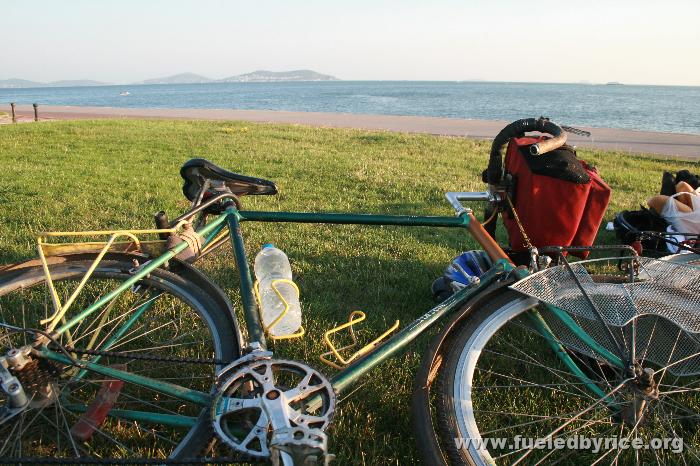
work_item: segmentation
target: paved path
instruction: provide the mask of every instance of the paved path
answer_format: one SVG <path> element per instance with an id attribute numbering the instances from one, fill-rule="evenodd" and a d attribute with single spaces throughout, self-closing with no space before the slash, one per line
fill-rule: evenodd
<path id="1" fill-rule="evenodd" d="M 508 122 L 504 121 L 476 120 L 428 117 L 309 112 L 272 111 L 267 110 L 201 109 L 164 109 L 52 106 L 39 106 L 40 119 L 100 119 L 104 118 L 238 120 L 262 122 L 289 123 L 328 127 L 355 128 L 470 137 L 491 140 Z M 638 153 L 658 154 L 696 160 L 700 158 L 700 135 L 638 131 L 617 129 L 581 127 L 593 133 L 589 139 L 569 134 L 569 142 L 578 146 Z M 34 117 L 31 105 L 18 105 L 17 112 L 23 121 L 30 120 Z"/>

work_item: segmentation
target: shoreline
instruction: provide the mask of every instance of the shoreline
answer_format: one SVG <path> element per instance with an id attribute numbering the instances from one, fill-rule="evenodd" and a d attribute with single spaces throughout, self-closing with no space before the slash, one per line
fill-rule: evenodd
<path id="1" fill-rule="evenodd" d="M 480 139 L 492 139 L 509 121 L 429 117 L 338 113 L 260 110 L 208 109 L 87 107 L 73 106 L 42 106 L 38 107 L 40 121 L 54 120 L 103 119 L 170 119 L 193 120 L 232 120 L 274 123 L 299 124 L 317 127 L 347 128 L 466 137 Z M 592 133 L 590 139 L 569 133 L 568 142 L 579 147 L 675 157 L 693 160 L 700 160 L 700 135 L 629 130 L 625 129 L 579 127 Z M 33 121 L 33 109 L 31 105 L 17 105 L 16 114 L 20 122 Z M 9 113 L 9 107 L 3 111 Z"/>

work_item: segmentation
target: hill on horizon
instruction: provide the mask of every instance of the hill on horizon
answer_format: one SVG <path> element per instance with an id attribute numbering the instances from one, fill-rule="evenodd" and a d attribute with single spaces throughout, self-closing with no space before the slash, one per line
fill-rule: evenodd
<path id="1" fill-rule="evenodd" d="M 104 82 L 93 80 L 61 80 L 49 83 L 49 87 L 66 87 L 89 86 L 101 86 L 112 85 L 112 83 Z"/>
<path id="2" fill-rule="evenodd" d="M 47 83 L 14 78 L 12 79 L 0 80 L 0 88 L 22 88 L 45 87 L 67 87 L 90 86 L 98 86 L 111 85 L 109 83 L 91 80 L 67 80 L 55 81 Z"/>
<path id="3" fill-rule="evenodd" d="M 336 81 L 340 79 L 333 76 L 320 73 L 310 70 L 297 70 L 277 72 L 262 70 L 258 70 L 253 72 L 229 77 L 219 80 L 219 82 L 273 82 L 296 81 Z"/>
<path id="4" fill-rule="evenodd" d="M 150 79 L 138 82 L 133 84 L 185 84 L 204 83 L 257 82 L 276 82 L 299 81 L 334 81 L 339 79 L 332 76 L 316 72 L 312 70 L 297 70 L 276 72 L 264 70 L 258 70 L 252 72 L 228 77 L 220 79 L 214 79 L 188 72 L 165 77 Z"/>
<path id="5" fill-rule="evenodd" d="M 190 72 L 186 72 L 164 77 L 154 78 L 127 84 L 116 84 L 118 85 L 178 84 L 224 83 L 239 82 L 283 82 L 306 81 L 338 81 L 338 78 L 311 70 L 274 71 L 258 70 L 252 72 L 228 77 L 221 79 L 214 79 Z M 0 88 L 19 88 L 97 86 L 116 85 L 111 83 L 92 80 L 61 80 L 47 83 L 13 78 L 11 79 L 0 80 Z"/>

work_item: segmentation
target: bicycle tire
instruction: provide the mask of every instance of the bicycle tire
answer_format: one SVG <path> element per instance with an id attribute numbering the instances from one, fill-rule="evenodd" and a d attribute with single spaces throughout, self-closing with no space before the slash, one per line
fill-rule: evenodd
<path id="1" fill-rule="evenodd" d="M 621 413 L 631 402 L 625 401 L 622 388 L 614 392 L 621 410 L 617 412 L 587 389 L 560 361 L 541 336 L 525 323 L 526 313 L 538 305 L 536 301 L 509 289 L 473 312 L 452 337 L 436 380 L 436 406 L 437 426 L 441 447 L 449 463 L 461 465 L 508 464 L 591 464 L 602 458 L 601 464 L 694 464 L 700 461 L 696 448 L 698 443 L 697 424 L 700 389 L 692 388 L 681 394 L 661 394 L 658 401 L 651 401 L 647 413 L 633 426 L 622 421 Z M 543 440 L 538 446 L 535 439 L 546 439 L 558 426 L 565 430 L 556 431 L 552 438 L 621 438 L 640 437 L 643 445 L 640 450 L 613 445 L 595 452 L 579 442 L 573 449 L 566 442 L 561 449 Z M 616 389 L 616 376 L 613 369 L 567 349 L 567 353 L 585 370 L 587 376 L 608 393 Z M 666 449 L 652 448 L 656 439 L 670 439 Z M 698 377 L 682 387 L 697 387 Z M 679 458 L 678 437 L 681 451 L 689 458 Z M 501 445 L 485 442 L 507 440 Z"/>
<path id="2" fill-rule="evenodd" d="M 411 406 L 413 431 L 416 439 L 423 464 L 434 466 L 447 465 L 447 459 L 438 434 L 435 395 L 437 388 L 437 379 L 444 361 L 446 352 L 452 347 L 454 336 L 474 310 L 504 291 L 508 285 L 516 281 L 512 278 L 503 277 L 502 279 L 483 290 L 479 294 L 460 306 L 443 326 L 439 333 L 432 338 L 429 346 L 423 353 L 421 364 L 414 379 Z"/>
<path id="3" fill-rule="evenodd" d="M 108 349 L 144 355 L 186 357 L 232 361 L 241 355 L 233 316 L 198 286 L 179 275 L 163 269 L 156 269 L 145 278 L 94 314 L 92 321 L 81 323 L 71 337 L 77 349 L 92 338 L 104 345 L 136 311 L 143 302 L 157 296 L 153 305 Z M 19 436 L 19 448 L 12 449 L 0 440 L 0 462 L 13 457 L 51 456 L 56 458 L 76 456 L 94 456 L 123 458 L 142 457 L 181 459 L 199 456 L 209 444 L 213 432 L 205 408 L 199 408 L 138 387 L 125 384 L 113 408 L 149 409 L 156 413 L 188 416 L 189 426 L 157 429 L 134 421 L 109 419 L 94 432 L 91 441 L 104 451 L 89 451 L 96 447 L 88 442 L 89 447 L 77 446 L 69 433 L 46 435 L 46 428 L 29 426 Z M 38 318 L 30 325 L 28 317 L 41 312 L 42 304 L 46 315 L 46 294 L 44 272 L 38 264 L 6 269 L 0 273 L 0 321 L 23 327 L 39 327 Z M 212 364 L 174 364 L 135 359 L 127 362 L 127 369 L 164 380 L 176 378 L 188 380 L 193 388 L 208 392 L 214 390 L 214 375 L 219 366 Z M 67 432 L 70 425 L 78 422 L 79 416 L 62 408 L 61 403 L 87 407 L 93 394 L 99 389 L 87 374 L 83 388 L 79 388 L 59 379 L 53 383 L 59 394 L 48 408 L 30 408 L 22 414 L 46 417 L 42 411 L 52 407 L 62 415 L 55 414 L 54 427 L 64 425 Z M 106 259 L 100 262 L 77 301 L 89 304 L 91 297 L 103 292 L 102 286 L 115 286 L 130 277 L 134 264 L 126 259 Z M 74 283 L 81 278 L 93 261 L 85 257 L 81 260 L 68 260 L 50 265 L 51 275 L 64 302 Z M 0 350 L 4 355 L 8 346 L 19 346 L 27 335 L 0 329 Z M 39 443 L 54 444 L 52 448 L 35 448 L 42 451 L 22 451 L 22 445 L 31 440 Z M 18 437 L 8 422 L 4 429 L 0 424 L 0 438 Z M 47 369 L 25 374 L 25 378 L 56 376 Z M 101 364 L 124 363 L 123 359 L 104 356 Z M 121 432 L 121 423 L 132 431 L 131 437 Z M 119 315 L 114 311 L 122 306 L 127 310 Z M 62 344 L 71 343 L 64 338 Z M 50 415 L 47 424 L 54 420 Z"/>

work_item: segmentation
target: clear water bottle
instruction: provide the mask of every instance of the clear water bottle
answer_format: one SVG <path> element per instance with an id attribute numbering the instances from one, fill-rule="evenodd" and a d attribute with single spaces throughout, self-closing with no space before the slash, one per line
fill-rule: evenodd
<path id="1" fill-rule="evenodd" d="M 290 283 L 292 279 L 291 267 L 288 258 L 285 253 L 271 244 L 265 244 L 255 258 L 254 271 L 258 284 L 260 312 L 264 326 L 272 336 L 285 336 L 293 334 L 298 331 L 301 326 L 301 311 L 298 293 L 296 287 Z M 285 311 L 285 301 L 290 308 L 280 321 L 269 329 L 270 325 Z M 283 299 L 274 290 L 272 286 L 278 290 Z"/>

